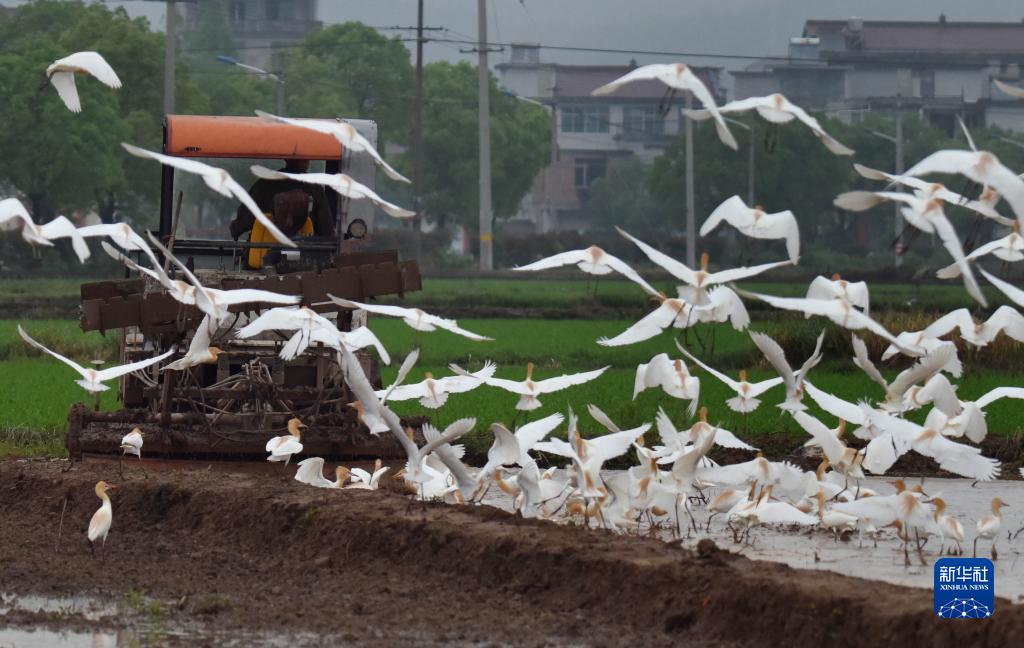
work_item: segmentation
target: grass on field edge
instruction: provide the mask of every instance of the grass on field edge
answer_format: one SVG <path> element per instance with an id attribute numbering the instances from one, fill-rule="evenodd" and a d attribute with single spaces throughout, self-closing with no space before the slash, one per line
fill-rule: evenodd
<path id="1" fill-rule="evenodd" d="M 0 459 L 27 457 L 63 458 L 67 456 L 65 441 L 66 430 L 55 428 L 39 428 L 4 426 L 0 428 Z"/>

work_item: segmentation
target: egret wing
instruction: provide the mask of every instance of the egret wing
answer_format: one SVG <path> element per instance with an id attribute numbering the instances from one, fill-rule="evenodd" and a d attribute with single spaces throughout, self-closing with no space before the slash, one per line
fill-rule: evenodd
<path id="1" fill-rule="evenodd" d="M 396 306 L 377 304 L 369 304 L 356 302 L 336 297 L 332 295 L 328 294 L 329 299 L 336 304 L 343 306 L 350 309 L 360 309 L 371 313 L 394 317 L 399 317 L 404 318 L 413 316 L 417 313 L 412 309 Z"/>
<path id="2" fill-rule="evenodd" d="M 372 477 L 370 473 L 363 469 L 358 467 L 354 467 L 349 470 L 352 477 L 355 481 L 361 482 L 366 484 L 370 484 Z"/>
<path id="3" fill-rule="evenodd" d="M 865 372 L 873 381 L 877 383 L 884 389 L 888 391 L 889 385 L 880 372 L 871 360 L 865 343 L 856 335 L 852 335 L 851 338 L 855 356 L 853 360 L 855 364 Z"/>
<path id="4" fill-rule="evenodd" d="M 324 459 L 320 457 L 310 457 L 297 463 L 297 468 L 294 479 L 302 483 L 315 486 L 327 481 L 323 476 Z M 267 451 L 272 451 L 268 446 Z"/>
<path id="5" fill-rule="evenodd" d="M 712 231 L 723 221 L 730 222 L 734 227 L 747 226 L 753 222 L 753 211 L 738 195 L 734 195 L 721 203 L 709 216 L 701 226 L 699 232 L 700 236 L 705 236 Z"/>
<path id="6" fill-rule="evenodd" d="M 437 316 L 427 314 L 425 318 L 428 322 L 440 328 L 475 341 L 489 341 L 494 339 L 492 338 L 480 335 L 469 331 L 459 327 L 455 320 L 448 319 Z"/>
<path id="7" fill-rule="evenodd" d="M 656 309 L 631 326 L 627 330 L 612 338 L 600 338 L 597 343 L 606 346 L 619 346 L 631 344 L 652 338 L 659 334 L 676 320 L 682 310 L 677 310 L 672 306 L 676 303 L 683 304 L 675 300 L 666 300 Z"/>
<path id="8" fill-rule="evenodd" d="M 848 502 L 838 502 L 831 509 L 869 522 L 877 526 L 884 526 L 892 523 L 897 519 L 898 510 L 895 496 L 875 496 L 863 498 Z"/>
<path id="9" fill-rule="evenodd" d="M 225 183 L 226 186 L 231 193 L 237 199 L 250 211 L 256 220 L 262 224 L 275 241 L 289 247 L 298 247 L 295 243 L 278 228 L 271 218 L 270 218 L 263 212 L 245 189 L 229 176 Z"/>
<path id="10" fill-rule="evenodd" d="M 573 445 L 561 439 L 553 438 L 546 441 L 542 441 L 535 444 L 533 449 L 537 451 L 564 457 L 569 458 L 577 458 Z"/>
<path id="11" fill-rule="evenodd" d="M 601 376 L 611 366 L 606 366 L 600 369 L 586 372 L 573 374 L 569 374 L 538 381 L 535 388 L 538 393 L 551 393 L 563 390 L 569 387 L 583 384 L 593 380 Z"/>
<path id="12" fill-rule="evenodd" d="M 981 481 L 989 481 L 995 479 L 999 472 L 1000 464 L 998 460 L 982 456 L 980 448 L 955 442 L 931 429 L 924 439 L 915 440 L 913 447 L 917 452 L 931 457 L 937 461 L 941 469 L 966 477 Z"/>
<path id="13" fill-rule="evenodd" d="M 727 283 L 740 280 L 760 274 L 769 270 L 788 265 L 792 265 L 793 260 L 785 260 L 783 261 L 770 263 L 749 267 L 741 267 L 712 273 L 707 282 L 716 283 Z"/>
<path id="14" fill-rule="evenodd" d="M 809 382 L 804 380 L 804 388 L 809 395 L 822 409 L 839 418 L 858 425 L 863 425 L 869 420 L 864 411 L 859 405 L 849 402 L 819 389 Z"/>
<path id="15" fill-rule="evenodd" d="M 4 223 L 11 219 L 18 218 L 22 220 L 24 224 L 28 225 L 35 224 L 21 201 L 16 198 L 7 198 L 0 201 L 0 223 Z"/>
<path id="16" fill-rule="evenodd" d="M 1005 295 L 1019 306 L 1024 306 L 1024 291 L 990 274 L 983 269 L 978 268 L 984 277 Z"/>
<path id="17" fill-rule="evenodd" d="M 931 219 L 937 234 L 951 256 L 960 269 L 968 294 L 983 306 L 987 307 L 987 302 L 979 287 L 970 265 L 965 256 L 960 240 L 952 225 L 940 209 L 938 215 Z"/>
<path id="18" fill-rule="evenodd" d="M 124 264 L 129 268 L 136 271 L 149 276 L 170 290 L 172 295 L 178 295 L 177 291 L 173 289 L 173 285 L 169 277 L 163 271 L 158 262 L 153 258 L 154 264 L 154 268 L 152 269 L 141 266 L 105 241 L 100 244 L 108 255 Z"/>
<path id="19" fill-rule="evenodd" d="M 338 332 L 342 341 L 347 344 L 357 349 L 361 349 L 372 345 L 376 350 L 382 362 L 386 365 L 390 365 L 390 356 L 380 339 L 366 326 L 362 326 L 348 332 Z M 418 349 L 413 352 L 417 355 L 409 354 L 414 364 L 418 355 Z M 409 358 L 405 359 L 408 363 Z"/>
<path id="20" fill-rule="evenodd" d="M 675 66 L 670 64 L 651 64 L 638 67 L 632 70 L 626 74 L 614 80 L 591 91 L 591 96 L 597 96 L 609 94 L 617 89 L 621 86 L 633 82 L 643 80 L 660 80 L 667 75 L 674 74 L 674 70 Z"/>
<path id="21" fill-rule="evenodd" d="M 794 374 L 782 349 L 775 340 L 763 333 L 757 332 L 751 332 L 750 336 L 752 340 L 769 362 L 776 369 L 788 389 L 796 386 L 796 380 Z"/>
<path id="22" fill-rule="evenodd" d="M 183 171 L 201 176 L 213 175 L 220 169 L 196 160 L 167 155 L 158 153 L 129 144 L 121 142 L 122 147 L 130 154 L 138 157 L 150 159 L 157 161 L 165 165 L 174 167 Z"/>
<path id="23" fill-rule="evenodd" d="M 658 291 L 656 290 L 648 283 L 630 266 L 625 262 L 611 254 L 606 252 L 604 255 L 603 263 L 625 277 L 638 285 L 649 295 L 654 296 L 658 295 Z"/>
<path id="24" fill-rule="evenodd" d="M 524 381 L 515 381 L 506 379 L 490 377 L 484 381 L 490 386 L 497 387 L 518 395 L 532 395 L 534 392 L 526 385 Z"/>
<path id="25" fill-rule="evenodd" d="M 85 378 L 87 375 L 85 368 L 70 359 L 63 356 L 49 349 L 29 336 L 19 324 L 18 329 L 19 333 L 23 340 L 32 346 L 48 354 L 69 366 Z"/>
<path id="26" fill-rule="evenodd" d="M 697 278 L 695 273 L 684 264 L 652 247 L 629 234 L 617 226 L 616 230 L 624 237 L 631 241 L 639 247 L 651 261 L 670 273 L 674 277 L 691 285 L 697 285 Z"/>
<path id="27" fill-rule="evenodd" d="M 65 216 L 58 216 L 48 222 L 38 226 L 39 233 L 46 239 L 71 238 L 73 248 L 80 261 L 84 263 L 90 256 L 90 251 L 79 231 Z"/>
<path id="28" fill-rule="evenodd" d="M 1024 88 L 1022 88 L 1010 85 L 998 79 L 994 78 L 992 80 L 1001 91 L 1010 96 L 1017 98 L 1024 98 Z"/>
<path id="29" fill-rule="evenodd" d="M 806 113 L 801 107 L 786 100 L 784 109 L 793 114 L 800 121 L 809 128 L 810 128 L 817 138 L 834 154 L 847 156 L 855 154 L 853 150 L 842 144 L 826 133 L 817 120 Z"/>
<path id="30" fill-rule="evenodd" d="M 705 364 L 681 346 L 677 340 L 675 343 L 680 352 L 686 356 L 696 364 L 736 392 L 740 389 L 740 384 L 709 366 Z"/>
<path id="31" fill-rule="evenodd" d="M 523 266 L 514 267 L 513 270 L 518 271 L 534 271 L 554 268 L 590 260 L 590 254 L 585 250 L 573 250 L 553 255 Z"/>
<path id="32" fill-rule="evenodd" d="M 651 427 L 651 423 L 645 423 L 639 427 L 606 435 L 586 441 L 589 453 L 601 463 L 624 454 L 638 437 L 643 434 Z"/>
<path id="33" fill-rule="evenodd" d="M 846 446 L 836 434 L 816 418 L 801 411 L 793 411 L 793 416 L 803 429 L 808 432 L 821 447 L 825 455 L 833 465 L 838 465 L 842 461 Z"/>
<path id="34" fill-rule="evenodd" d="M 69 110 L 75 113 L 80 113 L 82 109 L 79 96 L 77 91 L 74 72 L 66 71 L 57 71 L 50 75 L 50 82 L 57 91 L 59 96 Z"/>
<path id="35" fill-rule="evenodd" d="M 808 373 L 812 369 L 819 363 L 823 356 L 821 349 L 823 344 L 825 333 L 823 328 L 816 340 L 816 345 L 814 351 L 803 364 L 796 374 L 801 382 L 805 380 Z"/>
<path id="36" fill-rule="evenodd" d="M 478 387 L 489 379 L 492 378 L 496 370 L 496 365 L 490 361 L 486 361 L 484 367 L 476 372 L 451 376 L 440 379 L 445 390 L 450 393 L 463 393 Z"/>
<path id="37" fill-rule="evenodd" d="M 564 419 L 563 415 L 558 412 L 548 416 L 521 426 L 515 430 L 515 435 L 523 452 L 527 452 L 562 423 Z"/>
<path id="38" fill-rule="evenodd" d="M 115 71 L 99 53 L 92 51 L 77 52 L 55 62 L 54 65 L 60 65 L 77 68 L 87 73 L 106 85 L 113 88 L 121 88 L 121 82 Z"/>
<path id="39" fill-rule="evenodd" d="M 791 505 L 784 502 L 768 502 L 757 506 L 754 511 L 754 515 L 761 524 L 790 524 L 813 525 L 818 523 L 818 518 L 803 512 Z"/>
<path id="40" fill-rule="evenodd" d="M 1004 398 L 1024 399 L 1024 388 L 1014 387 L 1007 387 L 1003 386 L 991 390 L 975 401 L 977 407 L 983 409 L 994 401 Z"/>
<path id="41" fill-rule="evenodd" d="M 247 338 L 269 330 L 295 330 L 304 327 L 307 320 L 300 315 L 300 309 L 296 307 L 281 307 L 268 310 L 239 330 L 236 335 L 241 338 Z"/>
<path id="42" fill-rule="evenodd" d="M 758 449 L 738 438 L 734 433 L 725 429 L 718 427 L 715 434 L 714 443 L 722 447 L 733 449 L 741 449 L 753 451 Z"/>
<path id="43" fill-rule="evenodd" d="M 173 349 L 160 355 L 144 360 L 124 365 L 112 367 L 97 371 L 96 378 L 97 382 L 102 382 L 113 379 L 132 372 L 140 370 L 157 363 L 167 358 L 174 353 Z"/>

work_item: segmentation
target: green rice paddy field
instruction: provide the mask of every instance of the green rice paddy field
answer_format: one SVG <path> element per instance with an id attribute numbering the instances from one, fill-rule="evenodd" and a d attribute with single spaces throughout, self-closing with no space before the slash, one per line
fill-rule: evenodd
<path id="1" fill-rule="evenodd" d="M 535 275 L 526 275 L 521 278 L 425 278 L 423 290 L 404 297 L 423 307 L 464 309 L 468 307 L 533 308 L 552 308 L 575 314 L 580 307 L 594 306 L 614 308 L 634 309 L 644 304 L 644 294 L 632 282 L 604 278 L 596 283 L 582 279 L 550 279 Z M 955 283 L 913 285 L 902 283 L 873 283 L 871 287 L 872 307 L 878 309 L 910 307 L 944 312 L 964 305 L 966 299 L 962 286 Z M 64 310 L 77 304 L 81 281 L 76 279 L 40 279 L 36 280 L 0 280 L 0 317 L 5 317 L 2 310 L 5 305 L 35 306 L 27 311 L 45 310 L 46 304 L 57 305 Z M 802 296 L 806 290 L 807 281 L 793 282 L 744 282 L 740 285 L 747 290 L 782 296 Z M 982 288 L 993 307 L 1007 302 L 1003 296 L 988 285 Z M 650 280 L 653 286 L 673 296 L 675 283 L 666 278 Z M 381 301 L 401 301 L 398 297 Z"/>
<path id="2" fill-rule="evenodd" d="M 488 359 L 498 363 L 498 377 L 522 379 L 528 362 L 536 363 L 536 379 L 609 366 L 607 373 L 591 383 L 542 397 L 543 407 L 530 414 L 534 418 L 572 407 L 581 415 L 584 432 L 601 432 L 585 412 L 587 403 L 596 403 L 624 428 L 651 420 L 660 405 L 683 427 L 688 404 L 651 389 L 632 399 L 635 366 L 662 351 L 679 358 L 669 332 L 641 344 L 609 349 L 595 343 L 598 338 L 619 333 L 633 322 L 627 319 L 597 319 L 461 318 L 460 325 L 496 339 L 492 342 L 472 342 L 447 332 L 417 333 L 396 319 L 374 318 L 370 324 L 392 354 L 393 364 L 382 371 L 385 383 L 391 382 L 403 356 L 418 345 L 422 348 L 420 362 L 409 380 L 420 381 L 424 371 L 446 376 L 449 361 L 475 371 Z M 17 335 L 18 313 L 4 312 L 0 321 L 0 454 L 61 454 L 67 410 L 75 402 L 91 402 L 91 397 L 73 382 L 76 377 L 69 368 L 28 348 Z M 882 390 L 850 363 L 849 336 L 830 324 L 787 315 L 759 323 L 755 314 L 752 329 L 766 331 L 778 339 L 795 365 L 809 353 L 819 330 L 826 328 L 826 359 L 810 376 L 816 386 L 850 400 L 881 398 Z M 745 419 L 724 406 L 730 390 L 690 362 L 691 371 L 702 378 L 700 404 L 709 407 L 709 420 L 757 442 L 758 436 L 775 433 L 800 441 L 803 433 L 774 406 L 785 396 L 779 387 L 765 394 L 761 408 Z M 506 303 L 566 302 L 586 289 L 584 282 L 434 280 L 451 284 L 451 290 L 435 288 L 432 280 L 422 298 L 434 293 L 433 303 L 441 305 L 440 295 L 461 295 L 453 304 L 505 299 Z M 441 410 L 426 410 L 414 401 L 393 404 L 400 414 L 428 414 L 439 426 L 469 415 L 478 418 L 481 433 L 467 441 L 475 449 L 485 449 L 489 441 L 485 426 L 494 420 L 511 423 L 517 415 L 514 395 L 487 386 L 451 398 Z M 689 332 L 683 341 L 698 358 L 734 376 L 740 368 L 748 369 L 753 380 L 774 376 L 748 337 L 726 325 Z M 959 392 L 962 398 L 974 398 L 1000 385 L 1023 385 L 1016 343 L 1004 339 L 981 351 L 960 352 L 966 368 Z M 82 333 L 75 320 L 24 319 L 20 322 L 37 340 L 83 363 L 98 358 L 117 360 L 117 334 Z M 1004 400 L 987 408 L 991 434 L 1014 435 L 1020 431 L 1021 402 Z M 887 313 L 894 325 L 902 321 L 909 327 L 926 315 Z M 116 388 L 102 394 L 99 405 L 106 409 L 117 409 Z M 612 295 L 629 288 L 620 282 L 606 282 L 598 289 Z M 910 293 L 892 289 L 891 305 Z M 868 339 L 876 359 L 884 344 Z M 763 288 L 779 294 L 794 294 L 777 285 Z M 0 303 L 13 289 L 0 283 Z M 55 293 L 50 286 L 35 287 L 50 298 Z M 934 296 L 939 303 L 950 296 L 938 289 Z M 882 369 L 890 379 L 901 365 Z M 836 421 L 812 408 L 832 426 Z M 631 293 L 633 303 L 644 298 Z"/>

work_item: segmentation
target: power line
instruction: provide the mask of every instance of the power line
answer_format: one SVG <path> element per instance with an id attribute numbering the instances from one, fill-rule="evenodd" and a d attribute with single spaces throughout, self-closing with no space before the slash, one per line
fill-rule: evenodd
<path id="1" fill-rule="evenodd" d="M 809 68 L 808 63 L 836 63 L 863 62 L 878 66 L 922 64 L 921 55 L 913 55 L 902 57 L 898 54 L 875 59 L 864 59 L 852 56 L 843 56 L 843 52 L 836 52 L 835 58 L 816 59 L 796 58 L 785 56 L 759 55 L 685 51 L 630 49 L 561 45 L 530 44 L 526 46 L 550 50 L 633 55 L 736 60 L 769 61 L 779 63 L 797 63 Z M 474 46 L 477 42 L 469 39 L 438 39 L 434 42 L 448 42 Z M 977 67 L 977 63 L 949 61 L 943 60 L 943 65 L 962 67 Z M 523 46 L 523 43 L 489 41 L 489 45 L 502 47 Z M 1024 60 L 1024 50 L 1016 56 Z M 959 54 L 960 59 L 965 55 Z"/>
<path id="2" fill-rule="evenodd" d="M 787 55 L 759 55 L 737 53 L 598 47 L 570 45 L 531 43 L 530 47 L 556 51 L 627 55 L 632 56 L 657 56 L 683 58 L 759 61 L 780 65 L 797 64 L 810 68 L 810 64 L 862 62 L 881 67 L 918 64 L 922 62 L 920 55 L 894 54 L 868 60 L 855 56 L 844 56 L 842 52 L 836 52 L 833 58 L 816 59 L 794 58 Z M 453 34 L 458 38 L 430 38 L 425 41 L 440 44 L 446 43 L 457 46 L 474 46 L 479 44 L 474 37 L 449 28 L 443 28 L 443 31 Z M 302 43 L 288 44 L 237 46 L 237 50 L 290 49 L 302 47 Z M 950 60 L 943 61 L 943 65 L 958 67 L 978 67 L 976 62 Z M 488 46 L 507 47 L 524 44 L 516 42 L 504 42 L 499 40 L 489 40 Z M 383 31 L 405 31 L 406 27 L 398 26 L 366 26 Z M 191 48 L 178 51 L 189 52 L 219 51 L 223 48 Z M 416 42 L 416 37 L 393 37 L 388 39 L 400 42 Z M 377 41 L 366 40 L 361 42 L 352 40 L 349 44 L 371 44 Z M 109 3 L 126 2 L 131 0 L 105 0 Z M 459 50 L 463 53 L 471 53 L 476 50 Z M 1017 55 L 1024 60 L 1024 51 Z"/>

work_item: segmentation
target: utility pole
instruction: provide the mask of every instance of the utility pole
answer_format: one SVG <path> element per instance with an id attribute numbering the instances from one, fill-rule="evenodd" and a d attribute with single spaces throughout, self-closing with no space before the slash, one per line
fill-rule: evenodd
<path id="1" fill-rule="evenodd" d="M 685 125 L 685 153 L 686 175 L 685 181 L 686 201 L 686 245 L 687 265 L 691 268 L 696 268 L 696 222 L 694 191 L 694 168 L 693 133 L 693 120 L 686 116 Z M 692 109 L 693 105 L 692 93 L 687 90 L 685 101 L 686 109 Z"/>
<path id="2" fill-rule="evenodd" d="M 902 175 L 904 167 L 903 119 L 901 102 L 897 100 L 897 108 L 895 128 L 895 171 L 896 175 Z M 904 228 L 900 207 L 897 205 L 895 208 L 895 230 L 894 234 L 899 238 Z M 902 260 L 902 242 L 898 240 L 894 263 L 894 267 L 900 267 Z"/>
<path id="3" fill-rule="evenodd" d="M 754 126 L 755 118 L 751 112 L 749 127 L 749 147 L 748 170 L 748 194 L 747 205 L 752 208 L 755 207 L 755 134 Z"/>
<path id="4" fill-rule="evenodd" d="M 423 204 L 422 197 L 423 190 L 422 183 L 423 147 L 422 136 L 423 86 L 423 69 L 422 65 L 424 40 L 423 34 L 424 0 L 418 0 L 415 82 L 415 102 L 413 126 L 414 130 L 413 138 L 414 142 L 413 205 L 416 214 L 413 219 L 412 225 L 414 230 L 414 252 L 417 259 L 422 256 L 422 237 L 421 224 Z"/>
<path id="5" fill-rule="evenodd" d="M 275 110 L 277 115 L 282 116 L 286 116 L 285 99 L 285 88 L 284 73 L 286 66 L 286 53 L 283 51 L 274 52 L 273 58 L 276 69 L 275 96 Z"/>
<path id="6" fill-rule="evenodd" d="M 479 86 L 478 90 L 479 118 L 479 242 L 480 249 L 479 260 L 479 270 L 489 271 L 493 269 L 493 252 L 491 178 L 490 118 L 489 97 L 489 75 L 487 37 L 486 0 L 478 0 L 478 24 Z"/>
<path id="7" fill-rule="evenodd" d="M 175 76 L 176 46 L 176 21 L 177 17 L 175 0 L 166 0 L 165 27 L 165 50 L 164 73 L 164 114 L 171 114 L 175 113 Z"/>

